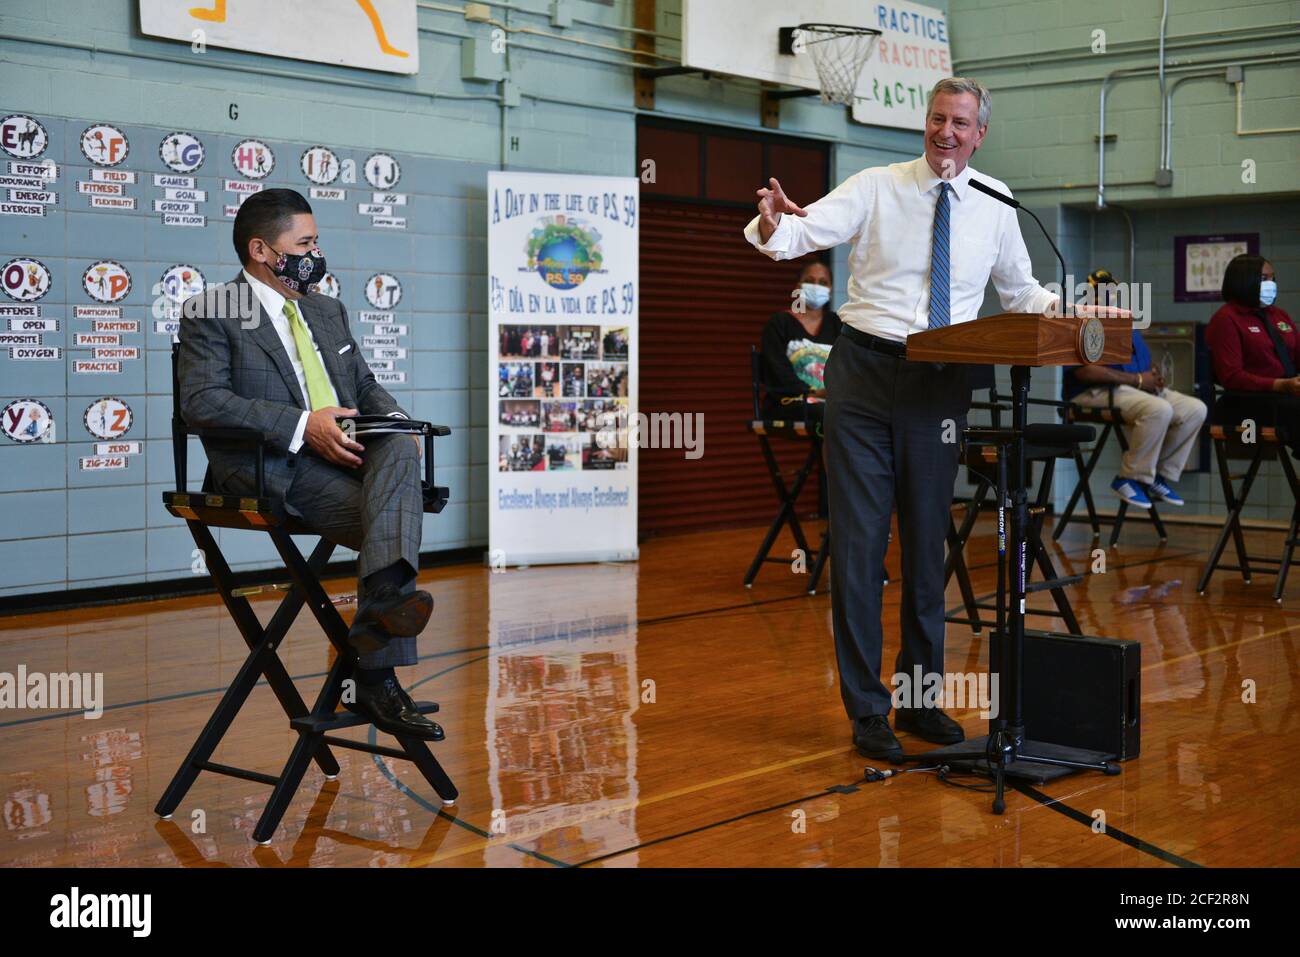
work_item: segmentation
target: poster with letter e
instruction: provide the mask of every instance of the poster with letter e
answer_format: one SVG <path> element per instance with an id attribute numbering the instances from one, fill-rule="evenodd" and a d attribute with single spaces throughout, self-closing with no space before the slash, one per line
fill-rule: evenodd
<path id="1" fill-rule="evenodd" d="M 864 124 L 918 130 L 926 129 L 926 109 L 928 92 L 939 80 L 953 75 L 947 17 L 944 9 L 900 0 L 861 5 L 861 18 L 850 22 L 880 30 L 881 35 L 858 79 L 851 113 L 853 121 Z"/>
<path id="2" fill-rule="evenodd" d="M 526 564 L 630 560 L 637 558 L 637 403 L 639 182 L 637 178 L 489 171 L 487 194 L 488 238 L 489 367 L 489 561 L 494 568 Z"/>

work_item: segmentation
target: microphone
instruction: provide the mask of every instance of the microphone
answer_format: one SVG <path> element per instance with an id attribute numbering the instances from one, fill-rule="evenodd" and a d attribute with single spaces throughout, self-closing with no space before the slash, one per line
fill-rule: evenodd
<path id="1" fill-rule="evenodd" d="M 1022 205 L 1019 201 L 996 190 L 984 183 L 971 177 L 967 182 L 974 189 L 1017 210 L 1022 210 L 1033 218 L 1047 240 L 1060 264 L 1061 272 L 1061 315 L 1068 315 L 1067 306 L 1071 305 L 1066 288 L 1066 269 L 1064 261 L 1059 249 L 1039 218 L 1030 210 Z"/>
<path id="2" fill-rule="evenodd" d="M 976 180 L 973 177 L 968 180 L 968 184 L 973 188 L 1014 208 L 1021 209 L 1021 203 L 1017 200 L 998 191 L 980 181 Z"/>

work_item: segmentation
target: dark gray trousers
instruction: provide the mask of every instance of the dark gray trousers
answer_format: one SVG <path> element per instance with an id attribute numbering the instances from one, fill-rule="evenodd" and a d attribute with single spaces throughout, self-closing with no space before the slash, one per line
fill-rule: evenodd
<path id="1" fill-rule="evenodd" d="M 312 455 L 300 455 L 285 501 L 328 540 L 358 551 L 358 602 L 364 601 L 364 577 L 403 559 L 413 574 L 402 590 L 407 593 L 416 589 L 414 573 L 418 572 L 423 516 L 421 489 L 422 469 L 418 448 L 408 435 L 392 434 L 366 438 L 362 466 L 355 470 L 337 466 Z M 359 667 L 370 669 L 416 664 L 417 637 L 394 637 L 380 650 L 359 656 Z"/>
<path id="2" fill-rule="evenodd" d="M 881 680 L 882 634 L 882 585 L 880 571 L 886 550 L 892 507 L 897 506 L 902 574 L 901 647 L 894 671 L 910 674 L 917 664 L 924 673 L 943 673 L 944 650 L 944 572 L 945 548 L 960 442 L 971 398 L 966 366 L 911 362 L 876 352 L 842 335 L 833 346 L 825 370 L 827 397 L 825 422 L 830 504 L 833 627 L 843 703 L 851 720 L 890 712 L 892 683 Z"/>

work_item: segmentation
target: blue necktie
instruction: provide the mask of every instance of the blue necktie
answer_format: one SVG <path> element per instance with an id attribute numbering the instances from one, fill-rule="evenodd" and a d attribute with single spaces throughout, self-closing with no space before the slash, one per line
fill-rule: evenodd
<path id="1" fill-rule="evenodd" d="M 929 325 L 931 329 L 946 327 L 950 324 L 950 278 L 949 274 L 950 258 L 949 244 L 950 206 L 949 195 L 952 189 L 950 183 L 942 182 L 940 194 L 936 204 L 933 231 L 931 268 L 930 274 Z"/>

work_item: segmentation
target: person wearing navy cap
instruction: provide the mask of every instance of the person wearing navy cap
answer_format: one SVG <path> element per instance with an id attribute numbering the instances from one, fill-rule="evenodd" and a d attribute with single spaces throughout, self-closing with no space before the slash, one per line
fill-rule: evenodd
<path id="1" fill-rule="evenodd" d="M 1065 400 L 1090 408 L 1114 407 L 1122 416 L 1129 446 L 1111 486 L 1116 495 L 1133 507 L 1151 509 L 1153 499 L 1178 507 L 1186 504 L 1175 488 L 1208 412 L 1204 402 L 1169 388 L 1161 371 L 1156 368 L 1140 331 L 1132 330 L 1133 356 L 1127 364 L 1068 367 L 1064 379 Z M 1099 304 L 1113 300 L 1117 282 L 1107 269 L 1098 269 L 1088 276 L 1088 283 L 1095 291 Z"/>

